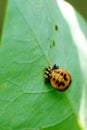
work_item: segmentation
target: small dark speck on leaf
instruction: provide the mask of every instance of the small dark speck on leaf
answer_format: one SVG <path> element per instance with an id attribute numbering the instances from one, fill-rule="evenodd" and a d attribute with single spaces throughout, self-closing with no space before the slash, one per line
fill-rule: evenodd
<path id="1" fill-rule="evenodd" d="M 51 48 L 55 46 L 55 42 L 54 39 L 50 45 L 50 49 Z"/>
<path id="2" fill-rule="evenodd" d="M 59 26 L 55 25 L 55 30 L 58 31 L 58 27 Z"/>

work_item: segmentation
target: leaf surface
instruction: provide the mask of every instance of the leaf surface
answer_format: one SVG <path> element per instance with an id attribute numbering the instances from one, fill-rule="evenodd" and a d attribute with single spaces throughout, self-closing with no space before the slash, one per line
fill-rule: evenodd
<path id="1" fill-rule="evenodd" d="M 69 5 L 63 1 L 62 2 L 50 0 L 50 2 L 47 0 L 46 1 L 42 0 L 36 1 L 38 0 L 26 0 L 28 1 L 22 0 L 9 0 L 8 7 L 5 22 L 2 40 L 2 45 L 0 49 L 0 124 L 1 130 L 33 130 L 31 129 L 40 130 L 40 129 L 47 130 L 61 130 L 70 129 L 81 130 L 84 125 L 81 119 L 84 118 L 85 110 L 83 116 L 80 116 L 82 108 L 81 109 L 81 104 L 83 100 L 83 93 L 86 88 L 87 80 L 86 74 L 87 62 L 86 63 L 87 57 L 87 53 L 86 51 L 87 47 L 86 38 L 87 34 L 86 29 L 87 31 L 87 26 L 83 19 Z M 60 92 L 55 90 L 52 86 L 44 83 L 44 68 L 56 63 L 61 68 L 65 69 L 71 74 L 72 78 L 72 83 L 68 90 L 64 92 Z M 67 13 L 64 8 L 72 12 L 68 16 Z M 84 108 L 86 111 L 86 105 Z M 70 126 L 73 124 L 73 127 Z M 72 18 L 70 17 L 72 14 Z"/>

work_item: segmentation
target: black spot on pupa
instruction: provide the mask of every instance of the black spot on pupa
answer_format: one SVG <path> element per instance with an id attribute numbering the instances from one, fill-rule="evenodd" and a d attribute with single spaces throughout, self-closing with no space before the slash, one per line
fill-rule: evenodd
<path id="1" fill-rule="evenodd" d="M 59 84 L 59 81 L 56 81 L 56 84 Z"/>
<path id="2" fill-rule="evenodd" d="M 63 76 L 63 73 L 60 73 L 61 76 Z"/>
<path id="3" fill-rule="evenodd" d="M 52 79 L 55 81 L 55 78 Z"/>
<path id="4" fill-rule="evenodd" d="M 66 85 L 62 82 L 59 82 L 58 84 L 59 88 L 60 86 L 64 86 Z"/>
<path id="5" fill-rule="evenodd" d="M 66 78 L 66 74 L 64 74 L 63 78 L 64 76 L 64 80 L 68 81 L 67 76 Z"/>

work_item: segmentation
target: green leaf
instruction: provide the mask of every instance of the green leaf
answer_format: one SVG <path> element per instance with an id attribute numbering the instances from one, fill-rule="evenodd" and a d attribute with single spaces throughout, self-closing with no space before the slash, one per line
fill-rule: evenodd
<path id="1" fill-rule="evenodd" d="M 87 25 L 78 13 L 69 5 L 63 1 L 59 1 L 55 2 L 54 0 L 38 0 L 40 1 L 34 0 L 10 0 L 8 4 L 2 40 L 2 45 L 0 49 L 0 129 L 3 130 L 59 130 L 72 129 L 79 130 L 86 129 L 86 123 L 87 114 L 86 110 L 87 108 L 86 99 L 86 95 L 87 75 L 86 77 L 87 59 Z M 44 83 L 44 68 L 50 65 L 54 65 L 56 63 L 61 68 L 65 69 L 71 74 L 72 78 L 72 83 L 69 88 L 69 89 L 64 92 L 60 92 L 56 90 L 50 85 Z"/>

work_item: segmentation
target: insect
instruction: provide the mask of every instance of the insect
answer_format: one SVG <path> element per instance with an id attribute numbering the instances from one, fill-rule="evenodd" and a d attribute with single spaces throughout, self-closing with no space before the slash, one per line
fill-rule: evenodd
<path id="1" fill-rule="evenodd" d="M 45 81 L 46 83 L 50 83 L 53 87 L 60 91 L 63 91 L 67 89 L 70 85 L 72 80 L 70 74 L 66 71 L 63 69 L 59 69 L 58 65 L 57 67 L 56 65 L 56 64 L 52 67 L 45 68 Z"/>

